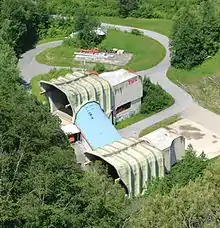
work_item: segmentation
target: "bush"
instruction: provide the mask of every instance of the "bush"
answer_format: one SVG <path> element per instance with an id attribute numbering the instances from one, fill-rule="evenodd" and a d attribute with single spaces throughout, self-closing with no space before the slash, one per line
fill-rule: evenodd
<path id="1" fill-rule="evenodd" d="M 132 29 L 131 32 L 131 34 L 141 36 L 143 36 L 143 32 L 137 29 Z"/>
<path id="2" fill-rule="evenodd" d="M 63 46 L 64 45 L 72 47 L 79 47 L 80 45 L 78 39 L 75 37 L 67 37 L 69 38 L 65 38 L 63 42 Z"/>
<path id="3" fill-rule="evenodd" d="M 146 114 L 151 114 L 156 113 L 168 107 L 174 103 L 174 99 L 165 91 L 162 89 L 160 85 L 151 83 L 150 79 L 145 79 L 143 83 L 143 95 L 141 109 L 141 113 Z"/>
<path id="4" fill-rule="evenodd" d="M 96 46 L 101 43 L 104 37 L 97 35 L 95 31 L 100 25 L 100 22 L 94 17 L 88 14 L 88 12 L 82 9 L 81 9 L 76 13 L 75 18 L 75 31 L 77 31 L 77 38 L 79 41 L 81 49 L 82 48 L 91 48 Z"/>
<path id="5" fill-rule="evenodd" d="M 195 181 L 196 179 L 197 178 L 202 176 L 204 171 L 208 164 L 208 160 L 205 157 L 203 153 L 199 156 L 196 155 L 196 153 L 190 145 L 187 151 L 186 151 L 184 156 L 182 160 L 172 167 L 168 175 L 163 178 L 159 179 L 160 178 L 154 179 L 148 183 L 146 194 L 147 195 L 155 195 L 159 194 L 164 195 L 170 193 L 170 192 L 174 187 L 179 188 L 185 186 L 191 181 Z"/>
<path id="6" fill-rule="evenodd" d="M 106 69 L 104 64 L 102 63 L 98 63 L 94 66 L 93 70 L 94 70 L 99 73 L 103 73 Z"/>

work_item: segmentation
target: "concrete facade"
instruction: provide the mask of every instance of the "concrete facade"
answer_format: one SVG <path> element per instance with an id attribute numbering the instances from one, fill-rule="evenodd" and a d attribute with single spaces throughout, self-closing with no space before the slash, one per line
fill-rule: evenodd
<path id="1" fill-rule="evenodd" d="M 167 172 L 170 171 L 171 167 L 175 164 L 177 163 L 177 161 L 181 160 L 184 154 L 185 150 L 185 138 L 176 132 L 172 132 L 167 129 L 163 128 L 160 128 L 156 130 L 140 138 L 144 140 L 145 140 L 152 145 L 160 149 L 163 153 L 165 164 L 165 168 Z"/>
<path id="2" fill-rule="evenodd" d="M 140 111 L 141 103 L 141 99 L 143 95 L 143 84 L 142 77 L 133 73 L 127 71 L 123 69 L 122 69 L 110 72 L 106 72 L 102 74 L 100 74 L 100 77 L 108 81 L 112 87 L 112 89 L 114 97 L 114 110 L 115 114 L 114 114 L 116 122 L 118 122 L 129 117 L 134 114 L 139 112 Z"/>
<path id="3" fill-rule="evenodd" d="M 75 72 L 71 74 L 68 74 L 64 77 L 60 77 L 56 79 L 52 79 L 51 81 L 40 81 L 40 86 L 43 92 L 48 98 L 50 105 L 51 112 L 55 115 L 59 116 L 63 125 L 74 123 L 74 119 L 77 112 L 84 103 L 91 101 L 95 101 L 99 103 L 102 109 L 108 117 L 113 123 L 123 120 L 140 111 L 141 103 L 141 99 L 143 95 L 143 86 L 142 77 L 123 69 L 121 69 L 116 71 L 108 72 L 98 75 L 79 72 Z"/>

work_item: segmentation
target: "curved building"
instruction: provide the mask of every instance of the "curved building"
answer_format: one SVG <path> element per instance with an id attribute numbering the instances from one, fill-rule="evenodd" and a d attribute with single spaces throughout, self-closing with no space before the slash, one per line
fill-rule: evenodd
<path id="1" fill-rule="evenodd" d="M 48 98 L 50 104 L 50 108 L 52 113 L 59 116 L 64 125 L 65 125 L 74 121 L 76 113 L 80 106 L 86 102 L 91 101 L 97 101 L 101 106 L 107 116 L 111 116 L 113 105 L 113 97 L 110 84 L 105 80 L 101 78 L 94 74 L 87 74 L 80 72 L 75 72 L 71 74 L 68 74 L 64 77 L 58 77 L 57 79 L 53 79 L 49 81 L 40 80 L 40 86 L 43 92 L 41 93 L 45 93 Z"/>
<path id="2" fill-rule="evenodd" d="M 81 106 L 75 117 L 75 124 L 80 131 L 81 132 L 81 136 L 85 138 L 90 147 L 94 150 L 102 147 L 109 144 L 109 145 L 113 143 L 113 142 L 121 139 L 121 137 L 118 132 L 112 124 L 111 122 L 101 109 L 99 104 L 95 102 L 89 102 Z"/>
<path id="3" fill-rule="evenodd" d="M 86 154 L 90 160 L 101 160 L 105 162 L 114 168 L 115 172 L 110 173 L 117 173 L 117 175 L 114 174 L 115 178 L 122 182 L 126 189 L 129 196 L 131 197 L 140 195 L 146 187 L 147 182 L 154 177 L 163 177 L 165 172 L 163 152 L 149 144 L 144 140 L 137 139 L 133 138 L 121 138 L 121 139 L 103 147 L 98 149 L 87 152 Z"/>

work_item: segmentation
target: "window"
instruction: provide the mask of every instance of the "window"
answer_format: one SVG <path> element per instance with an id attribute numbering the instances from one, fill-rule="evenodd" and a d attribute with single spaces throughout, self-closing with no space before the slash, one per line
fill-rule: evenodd
<path id="1" fill-rule="evenodd" d="M 131 102 L 129 102 L 127 103 L 122 105 L 116 109 L 116 114 L 117 114 L 121 112 L 130 108 L 131 106 Z"/>

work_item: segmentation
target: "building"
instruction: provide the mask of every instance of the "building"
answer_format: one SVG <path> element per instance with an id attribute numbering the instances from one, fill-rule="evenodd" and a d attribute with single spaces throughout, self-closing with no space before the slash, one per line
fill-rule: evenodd
<path id="1" fill-rule="evenodd" d="M 177 133 L 164 128 L 160 128 L 142 137 L 141 138 L 141 139 L 146 141 L 150 144 L 156 147 L 162 151 L 163 151 L 163 155 L 165 159 L 165 163 L 166 171 L 170 171 L 172 165 L 176 164 L 177 161 L 181 159 L 184 154 L 185 146 L 185 138 Z"/>
<path id="2" fill-rule="evenodd" d="M 99 76 L 109 82 L 112 88 L 112 89 L 114 96 L 114 107 L 116 119 L 117 122 L 129 117 L 134 114 L 139 112 L 140 111 L 141 103 L 141 99 L 143 95 L 143 84 L 142 77 L 123 69 L 122 69 L 114 71 L 102 73 Z"/>
<path id="3" fill-rule="evenodd" d="M 77 112 L 81 105 L 89 101 L 97 101 L 108 117 L 112 119 L 113 101 L 113 96 L 111 87 L 109 83 L 105 80 L 101 78 L 94 74 L 85 74 L 81 72 L 75 72 L 71 74 L 67 74 L 65 77 L 61 77 L 47 81 L 40 81 L 40 86 L 44 94 L 45 94 L 49 101 L 51 112 L 53 114 L 59 116 L 62 122 L 62 126 L 65 126 L 74 123 L 75 116 Z"/>
<path id="4" fill-rule="evenodd" d="M 92 162 L 98 160 L 104 163 L 108 168 L 109 174 L 125 188 L 127 193 L 130 197 L 142 194 L 147 182 L 154 177 L 163 177 L 165 172 L 176 162 L 184 150 L 181 146 L 184 140 L 176 140 L 174 136 L 171 137 L 147 136 L 140 139 L 130 138 L 122 138 L 113 125 L 114 119 L 122 119 L 139 111 L 143 92 L 141 77 L 123 70 L 113 72 L 109 72 L 101 75 L 100 77 L 94 74 L 87 74 L 76 72 L 72 74 L 67 74 L 66 77 L 60 77 L 49 82 L 41 80 L 40 85 L 43 91 L 49 99 L 51 111 L 54 115 L 58 115 L 62 122 L 61 127 L 73 144 L 77 162 L 85 169 Z M 156 138 L 160 139 L 157 142 Z"/>
<path id="5" fill-rule="evenodd" d="M 147 181 L 153 177 L 163 177 L 165 171 L 163 154 L 159 149 L 151 145 L 143 139 L 126 138 L 122 138 L 100 107 L 98 103 L 94 102 L 88 102 L 81 107 L 75 117 L 75 124 L 80 131 L 81 135 L 80 141 L 76 142 L 75 151 L 78 162 L 84 166 L 93 161 L 100 160 L 107 165 L 109 173 L 115 180 L 122 184 L 129 196 L 136 196 L 142 193 L 143 190 L 146 186 Z"/>
<path id="6" fill-rule="evenodd" d="M 62 125 L 67 125 L 72 123 L 79 108 L 86 102 L 91 101 L 95 101 L 99 103 L 107 116 L 115 123 L 115 121 L 119 121 L 139 112 L 141 104 L 141 98 L 143 95 L 142 77 L 122 69 L 116 71 L 103 73 L 99 75 L 79 72 L 68 74 L 64 77 L 60 77 L 56 79 L 52 79 L 51 81 L 40 81 L 40 86 L 43 92 L 48 98 L 50 105 L 51 112 L 55 115 L 58 115 L 62 121 Z"/>
<path id="7" fill-rule="evenodd" d="M 100 106 L 97 102 L 88 102 L 83 105 L 78 111 L 75 117 L 74 123 L 80 131 L 81 133 L 82 143 L 87 150 L 94 150 L 98 148 L 100 148 L 108 144 L 112 144 L 115 141 L 119 140 L 121 137 L 118 132 L 112 124 L 112 123 L 106 115 L 105 115 Z"/>

